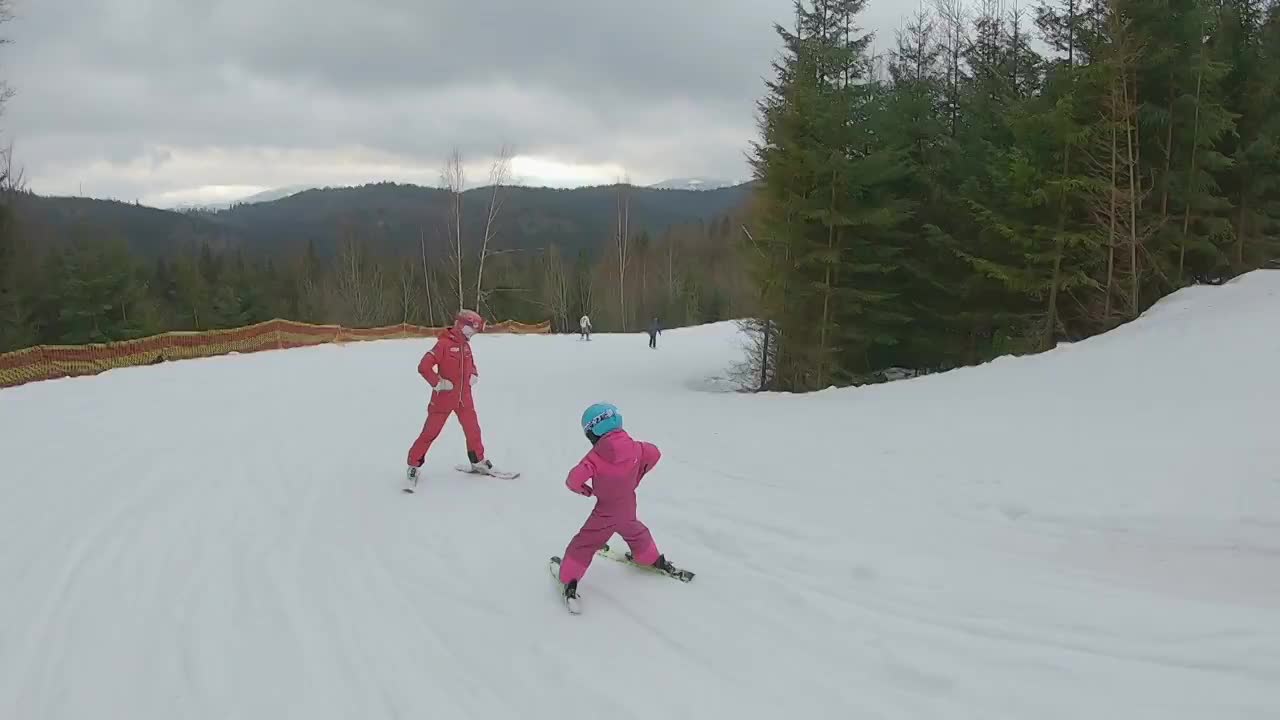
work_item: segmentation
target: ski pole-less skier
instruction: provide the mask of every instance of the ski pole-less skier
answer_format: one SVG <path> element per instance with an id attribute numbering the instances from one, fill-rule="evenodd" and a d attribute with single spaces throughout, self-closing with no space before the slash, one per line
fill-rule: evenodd
<path id="1" fill-rule="evenodd" d="M 570 541 L 560 564 L 559 579 L 564 584 L 566 597 L 576 597 L 577 583 L 585 574 L 595 554 L 616 533 L 621 535 L 628 545 L 634 562 L 667 570 L 675 569 L 659 551 L 648 528 L 637 517 L 636 489 L 641 480 L 659 461 L 661 454 L 655 444 L 634 440 L 623 428 L 623 417 L 616 406 L 599 402 L 587 408 L 580 421 L 583 431 L 593 447 L 568 474 L 565 485 L 573 492 L 596 499 L 596 505 L 579 532 Z"/>
<path id="2" fill-rule="evenodd" d="M 491 470 L 493 465 L 486 457 L 471 388 L 479 380 L 470 342 L 471 337 L 485 328 L 485 320 L 475 311 L 464 309 L 457 314 L 454 325 L 440 333 L 435 344 L 422 358 L 418 366 L 418 372 L 433 388 L 426 420 L 420 434 L 409 449 L 407 475 L 410 482 L 415 483 L 430 446 L 439 435 L 450 415 L 456 413 L 464 431 L 468 456 L 473 468 L 478 471 Z"/>
<path id="3" fill-rule="evenodd" d="M 590 335 L 592 328 L 590 319 L 588 315 L 584 314 L 580 319 L 580 335 L 581 339 L 590 340 Z"/>

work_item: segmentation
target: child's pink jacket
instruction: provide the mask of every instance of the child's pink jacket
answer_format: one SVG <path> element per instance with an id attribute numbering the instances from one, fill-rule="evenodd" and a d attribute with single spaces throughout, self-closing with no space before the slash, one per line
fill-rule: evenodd
<path id="1" fill-rule="evenodd" d="M 660 460 L 661 453 L 654 444 L 633 439 L 623 430 L 616 430 L 600 438 L 590 451 L 568 474 L 566 486 L 575 493 L 597 498 L 596 514 L 611 517 L 634 519 L 636 510 L 636 489 L 641 480 Z"/>

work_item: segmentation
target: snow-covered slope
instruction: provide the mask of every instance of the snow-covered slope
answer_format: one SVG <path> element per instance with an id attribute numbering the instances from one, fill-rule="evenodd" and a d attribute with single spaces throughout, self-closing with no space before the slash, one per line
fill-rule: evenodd
<path id="1" fill-rule="evenodd" d="M 648 186 L 654 189 L 683 190 L 712 190 L 736 186 L 739 182 L 714 178 L 698 177 L 688 177 L 670 179 Z"/>
<path id="2" fill-rule="evenodd" d="M 184 362 L 0 390 L 0 717 L 29 719 L 626 718 L 1276 718 L 1280 707 L 1280 272 L 1257 272 L 1223 287 L 1184 290 L 1130 326 L 1051 353 L 880 386 L 802 396 L 735 394 L 714 379 L 737 357 L 738 340 L 730 324 L 664 333 L 655 352 L 642 336 L 478 338 L 480 412 L 492 458 L 525 474 L 510 482 L 455 473 L 463 437 L 452 423 L 433 451 L 418 495 L 398 492 L 404 453 L 421 423 L 426 393 L 414 369 L 425 342 L 391 341 Z M 583 585 L 584 615 L 563 612 L 547 567 L 588 513 L 591 502 L 564 490 L 562 476 L 587 448 L 576 424 L 581 409 L 600 398 L 619 403 L 634 434 L 662 445 L 664 461 L 641 487 L 641 512 L 670 558 L 699 574 L 687 585 L 598 559 Z"/>
<path id="3" fill-rule="evenodd" d="M 237 205 L 243 205 L 275 201 L 315 188 L 311 185 L 298 184 L 269 189 L 231 200 L 209 203 L 184 203 L 173 206 L 169 209 L 180 210 L 206 210 L 210 211 L 225 210 Z"/>

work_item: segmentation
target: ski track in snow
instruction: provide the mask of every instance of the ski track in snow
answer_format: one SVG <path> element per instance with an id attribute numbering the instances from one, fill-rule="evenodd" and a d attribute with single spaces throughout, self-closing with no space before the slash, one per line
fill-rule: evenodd
<path id="1" fill-rule="evenodd" d="M 1188 288 L 1116 332 L 1047 353 L 874 387 L 795 395 L 725 393 L 723 379 L 742 342 L 731 323 L 665 332 L 652 352 L 643 335 L 477 338 L 479 413 L 491 459 L 524 475 L 511 481 L 454 472 L 464 455 L 461 429 L 452 420 L 431 453 L 416 495 L 400 493 L 404 452 L 423 422 L 428 391 L 414 369 L 429 341 L 384 341 L 173 363 L 0 390 L 0 717 L 47 720 L 91 718 L 557 718 L 569 715 L 620 718 L 1280 718 L 1280 332 L 1280 272 L 1259 271 L 1219 288 Z M 564 473 L 588 450 L 576 423 L 584 406 L 604 398 L 619 404 L 634 435 L 660 444 L 664 460 L 641 486 L 641 514 L 672 561 L 699 574 L 687 585 L 596 557 L 582 586 L 583 615 L 566 614 L 546 566 L 583 522 L 592 504 L 563 488 Z"/>

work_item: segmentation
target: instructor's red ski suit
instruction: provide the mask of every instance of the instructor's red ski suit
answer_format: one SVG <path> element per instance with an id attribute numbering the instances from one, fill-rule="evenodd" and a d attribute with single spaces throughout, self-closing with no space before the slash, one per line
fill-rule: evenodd
<path id="1" fill-rule="evenodd" d="M 423 429 L 409 450 L 407 461 L 410 466 L 421 467 L 431 445 L 441 432 L 450 414 L 456 413 L 464 431 L 469 458 L 474 464 L 484 460 L 484 448 L 472 394 L 472 384 L 478 376 L 469 340 L 462 334 L 460 324 L 441 332 L 434 347 L 423 356 L 418 366 L 418 372 L 434 388 Z M 443 378 L 454 386 L 449 390 L 434 389 Z"/>

